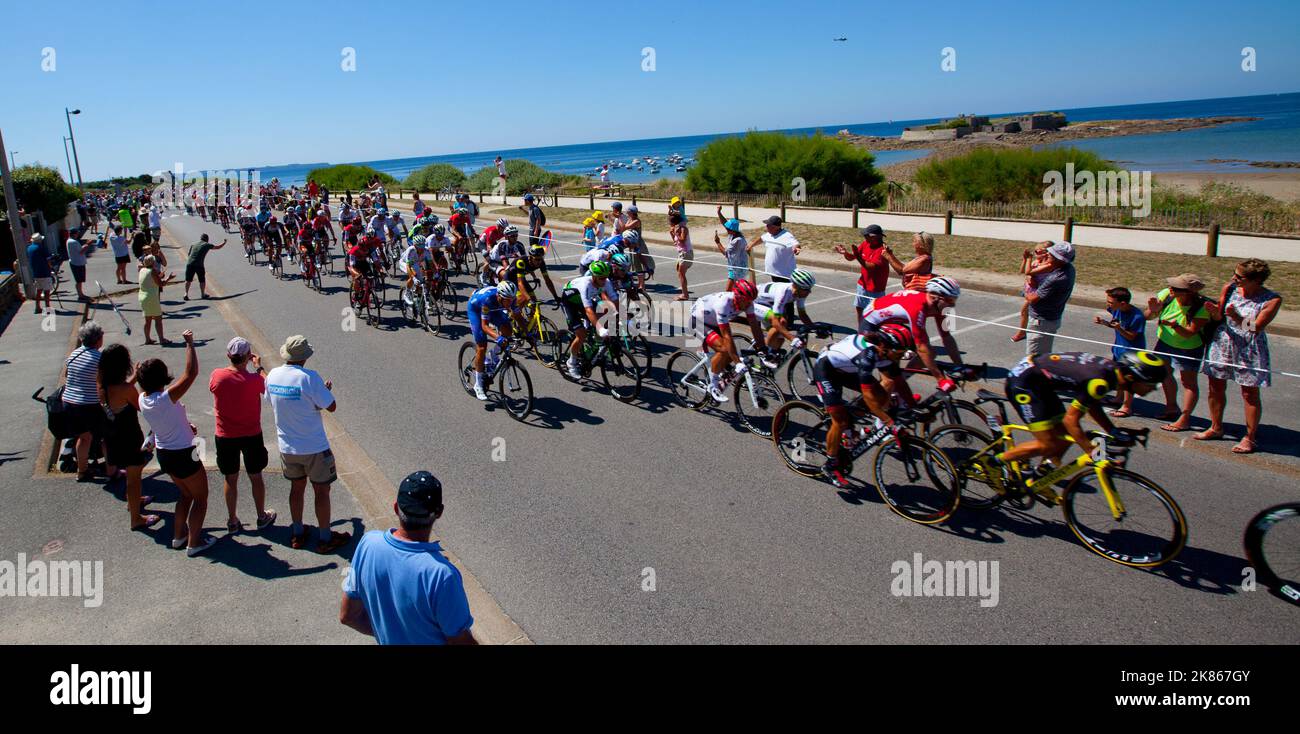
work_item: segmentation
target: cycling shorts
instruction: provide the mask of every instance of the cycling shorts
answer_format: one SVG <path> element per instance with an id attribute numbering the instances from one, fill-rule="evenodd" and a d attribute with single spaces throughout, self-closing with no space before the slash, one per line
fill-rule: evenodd
<path id="1" fill-rule="evenodd" d="M 1021 374 L 1011 374 L 1006 379 L 1006 394 L 1022 420 L 1031 431 L 1044 431 L 1061 424 L 1067 409 L 1046 377 L 1036 370 L 1031 370 Z"/>
<path id="2" fill-rule="evenodd" d="M 481 325 L 485 315 L 480 309 L 469 309 L 469 322 L 475 345 L 487 344 L 488 338 Z M 504 326 L 509 323 L 509 312 L 499 309 L 493 309 L 486 314 L 487 322 L 499 331 Z"/>

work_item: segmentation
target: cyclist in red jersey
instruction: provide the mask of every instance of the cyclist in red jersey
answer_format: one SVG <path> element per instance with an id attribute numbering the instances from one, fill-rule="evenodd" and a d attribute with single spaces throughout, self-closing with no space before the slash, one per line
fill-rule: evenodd
<path id="1" fill-rule="evenodd" d="M 955 306 L 960 293 L 960 287 L 954 279 L 946 277 L 936 277 L 926 283 L 925 290 L 919 292 L 906 290 L 886 295 L 875 300 L 859 321 L 859 332 L 865 334 L 878 331 L 882 324 L 890 322 L 904 323 L 909 327 L 916 344 L 916 352 L 927 369 L 937 379 L 939 389 L 950 392 L 957 386 L 937 365 L 925 326 L 926 319 L 934 317 L 947 354 L 957 366 L 962 366 L 961 354 L 955 338 L 950 334 L 944 324 L 943 310 Z"/>

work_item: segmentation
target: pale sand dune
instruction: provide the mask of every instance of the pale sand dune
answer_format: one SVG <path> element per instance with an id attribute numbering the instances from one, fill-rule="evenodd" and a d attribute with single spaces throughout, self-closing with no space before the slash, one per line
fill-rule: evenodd
<path id="1" fill-rule="evenodd" d="M 1155 173 L 1156 182 L 1194 191 L 1198 190 L 1203 183 L 1210 181 L 1232 184 L 1285 201 L 1300 201 L 1300 171 L 1265 171 L 1261 172 L 1209 172 Z"/>

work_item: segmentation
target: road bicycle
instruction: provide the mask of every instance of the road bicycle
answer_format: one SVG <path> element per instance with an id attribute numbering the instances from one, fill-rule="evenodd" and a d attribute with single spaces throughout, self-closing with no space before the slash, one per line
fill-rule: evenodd
<path id="1" fill-rule="evenodd" d="M 277 280 L 283 279 L 284 274 L 283 267 L 283 258 L 281 254 L 280 248 L 271 243 L 266 249 L 272 273 Z"/>
<path id="2" fill-rule="evenodd" d="M 838 471 L 854 484 L 865 484 L 863 463 L 870 467 L 872 482 L 888 507 L 899 516 L 920 524 L 939 524 L 950 518 L 962 501 L 957 469 L 940 448 L 912 431 L 918 425 L 932 418 L 941 408 L 935 403 L 922 402 L 914 409 L 897 410 L 895 424 L 905 429 L 897 433 L 870 413 L 859 395 L 847 405 L 855 426 L 842 434 L 837 460 Z M 827 438 L 833 420 L 821 405 L 801 400 L 792 400 L 782 405 L 774 415 L 772 440 L 777 453 L 788 468 L 804 477 L 819 477 L 827 459 Z M 873 447 L 876 451 L 869 462 L 859 461 Z"/>
<path id="3" fill-rule="evenodd" d="M 534 394 L 531 380 L 526 369 L 513 355 L 514 350 L 519 344 L 518 338 L 508 337 L 501 342 L 501 352 L 496 360 L 486 359 L 484 367 L 484 389 L 495 396 L 514 420 L 523 421 L 530 415 L 534 405 Z M 463 387 L 468 394 L 474 393 L 474 360 L 476 347 L 473 341 L 463 343 L 458 355 L 458 372 Z"/>
<path id="4" fill-rule="evenodd" d="M 1128 431 L 1126 436 L 1113 436 L 1097 430 L 1089 433 L 1104 458 L 1095 461 L 1085 453 L 1057 468 L 1045 463 L 1034 469 L 1025 461 L 1000 462 L 995 456 L 1013 447 L 1016 432 L 1031 432 L 1027 426 L 1007 423 L 1008 398 L 980 389 L 977 404 L 994 403 L 998 414 L 989 416 L 987 425 L 996 435 L 965 425 L 947 425 L 930 432 L 930 439 L 946 453 L 958 469 L 964 505 L 973 509 L 988 509 L 1011 499 L 1026 508 L 1036 503 L 1060 507 L 1072 532 L 1088 549 L 1116 563 L 1132 567 L 1154 568 L 1170 561 L 1184 549 L 1188 535 L 1187 521 L 1179 505 L 1163 488 L 1149 478 L 1125 468 L 1131 446 L 1148 444 L 1149 430 Z M 1053 487 L 1061 481 L 1066 484 L 1060 493 Z"/>
<path id="5" fill-rule="evenodd" d="M 623 402 L 630 402 L 639 395 L 642 379 L 629 356 L 623 352 L 621 340 L 613 333 L 603 337 L 596 336 L 591 328 L 578 354 L 578 366 L 582 379 L 590 378 L 595 370 L 599 369 L 601 380 L 612 397 Z M 567 368 L 571 335 L 566 333 L 561 337 L 551 342 L 554 365 L 566 379 L 574 381 Z"/>
<path id="6" fill-rule="evenodd" d="M 349 295 L 350 305 L 354 312 L 362 316 L 368 325 L 377 327 L 381 322 L 381 313 L 384 300 L 385 280 L 382 270 L 357 279 L 349 288 Z"/>
<path id="7" fill-rule="evenodd" d="M 317 265 L 314 257 L 303 254 L 299 258 L 299 268 L 302 281 L 306 286 L 320 292 L 322 288 L 320 270 Z"/>
<path id="8" fill-rule="evenodd" d="M 816 388 L 816 381 L 813 375 L 813 368 L 819 356 L 819 350 L 812 348 L 811 340 L 813 336 L 823 340 L 831 338 L 834 327 L 829 323 L 817 322 L 812 324 L 802 324 L 794 331 L 805 344 L 801 348 L 788 351 L 781 358 L 784 363 L 784 382 L 791 398 L 814 402 L 818 402 L 818 394 Z"/>
<path id="9" fill-rule="evenodd" d="M 540 301 L 534 297 L 525 304 L 518 313 L 513 315 L 516 332 L 529 347 L 531 354 L 546 368 L 556 368 L 560 363 L 556 357 L 567 353 L 567 344 L 564 340 L 564 334 L 551 319 L 541 314 Z"/>
<path id="10" fill-rule="evenodd" d="M 404 281 L 401 287 L 397 299 L 402 316 L 413 326 L 420 326 L 426 331 L 437 334 L 440 330 L 442 323 L 441 311 L 436 300 L 430 296 L 429 291 L 430 286 L 425 282 L 416 280 L 414 288 L 408 288 Z"/>
<path id="11" fill-rule="evenodd" d="M 1243 542 L 1247 558 L 1256 572 L 1258 581 L 1272 589 L 1281 597 L 1300 606 L 1300 501 L 1276 505 L 1262 510 L 1250 522 L 1245 530 Z"/>
<path id="12" fill-rule="evenodd" d="M 720 389 L 724 391 L 730 387 L 733 393 L 731 401 L 739 421 L 749 432 L 762 437 L 771 437 L 774 413 L 785 401 L 785 396 L 773 378 L 764 372 L 755 350 L 742 348 L 737 344 L 737 353 L 748 368 L 739 377 L 730 369 L 720 378 Z M 696 410 L 718 405 L 709 388 L 711 355 L 693 350 L 682 349 L 670 355 L 666 364 L 667 378 L 674 397 L 681 406 Z"/>

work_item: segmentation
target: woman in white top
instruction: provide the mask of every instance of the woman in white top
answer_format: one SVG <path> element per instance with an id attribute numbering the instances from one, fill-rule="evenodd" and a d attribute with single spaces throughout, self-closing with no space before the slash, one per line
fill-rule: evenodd
<path id="1" fill-rule="evenodd" d="M 669 215 L 670 233 L 678 254 L 676 269 L 679 279 L 681 294 L 673 300 L 680 301 L 685 301 L 689 299 L 689 293 L 686 272 L 692 265 L 694 257 L 692 244 L 689 231 L 681 214 L 675 212 Z"/>
<path id="2" fill-rule="evenodd" d="M 201 532 L 207 509 L 208 483 L 206 471 L 195 456 L 194 440 L 198 430 L 188 420 L 184 405 L 179 402 L 198 376 L 198 365 L 193 342 L 193 332 L 188 330 L 182 335 L 186 345 L 185 373 L 178 379 L 173 379 L 163 361 L 154 357 L 137 366 L 136 378 L 141 394 L 139 399 L 140 413 L 154 432 L 160 468 L 169 475 L 180 491 L 175 513 L 175 535 L 171 546 L 176 549 L 186 547 L 188 556 L 196 556 L 211 547 L 217 540 Z"/>

